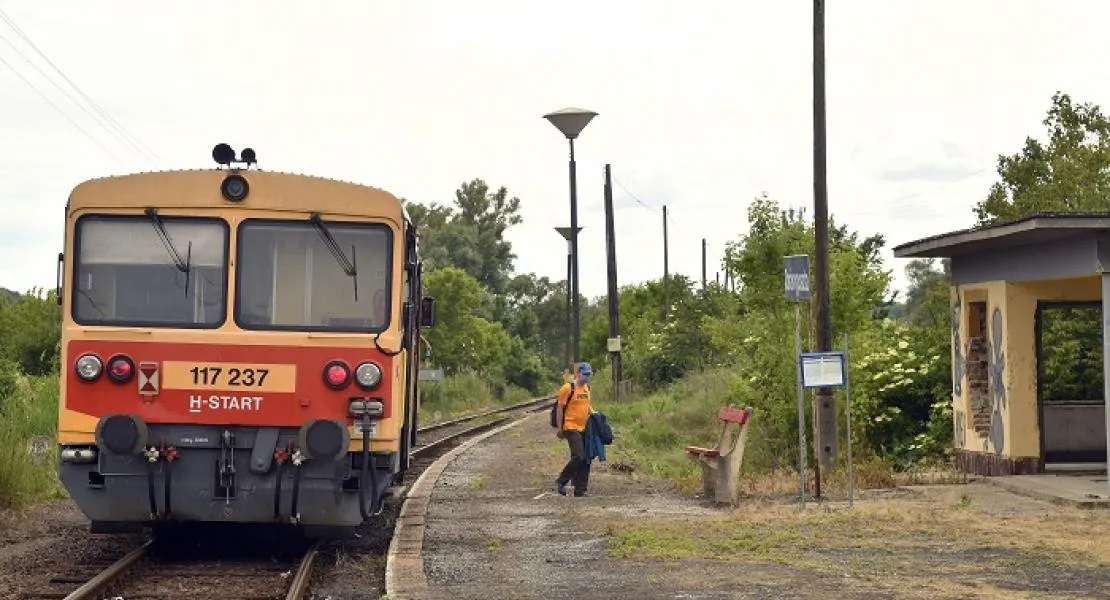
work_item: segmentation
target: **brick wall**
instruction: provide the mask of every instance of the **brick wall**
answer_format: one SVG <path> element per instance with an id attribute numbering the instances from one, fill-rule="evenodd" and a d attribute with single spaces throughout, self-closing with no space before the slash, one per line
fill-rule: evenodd
<path id="1" fill-rule="evenodd" d="M 988 358 L 989 349 L 983 337 L 973 337 L 969 339 L 965 363 L 965 370 L 967 377 L 968 416 L 971 428 L 982 438 L 988 437 L 991 424 L 991 403 L 989 383 Z"/>

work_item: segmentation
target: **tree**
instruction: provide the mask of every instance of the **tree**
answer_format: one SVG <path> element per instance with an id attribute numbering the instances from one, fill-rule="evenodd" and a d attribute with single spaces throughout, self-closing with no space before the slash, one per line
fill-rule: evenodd
<path id="1" fill-rule="evenodd" d="M 1101 211 L 1110 209 L 1110 121 L 1097 106 L 1089 103 L 1075 104 L 1069 95 L 1058 92 L 1052 98 L 1052 104 L 1043 122 L 1048 134 L 1047 144 L 1028 136 L 1021 152 L 998 158 L 997 171 L 1001 180 L 991 186 L 988 196 L 974 208 L 980 225 L 1021 218 L 1039 212 Z"/>
<path id="2" fill-rule="evenodd" d="M 25 373 L 39 375 L 50 373 L 54 369 L 58 356 L 60 333 L 60 312 L 55 291 L 45 292 L 36 288 L 13 302 L 5 295 L 0 297 L 0 359 L 5 359 L 17 365 Z"/>
<path id="3" fill-rule="evenodd" d="M 519 214 L 520 200 L 515 197 L 510 198 L 505 186 L 491 193 L 488 185 L 481 178 L 464 183 L 455 191 L 454 208 L 433 203 L 426 206 L 404 200 L 405 206 L 420 235 L 422 252 L 426 266 L 430 270 L 453 266 L 464 270 L 494 296 L 504 293 L 512 276 L 514 256 L 510 242 L 503 238 L 508 228 L 521 222 Z"/>
<path id="4" fill-rule="evenodd" d="M 513 268 L 514 255 L 510 243 L 504 239 L 505 230 L 521 222 L 519 214 L 520 200 L 515 197 L 509 198 L 507 189 L 503 186 L 491 194 L 488 185 L 479 178 L 462 184 L 456 192 L 455 203 L 460 208 L 456 218 L 470 227 L 473 233 L 480 260 L 477 273 L 471 272 L 474 277 L 494 294 L 503 293 Z"/>
<path id="5" fill-rule="evenodd" d="M 905 269 L 909 283 L 905 306 L 905 316 L 913 324 L 925 327 L 938 327 L 943 329 L 947 336 L 950 320 L 949 295 L 949 285 L 951 280 L 950 263 L 948 259 L 941 260 L 940 271 L 935 268 L 936 264 L 933 259 L 916 259 L 909 262 Z"/>
<path id="6" fill-rule="evenodd" d="M 802 210 L 784 209 L 775 201 L 765 195 L 753 202 L 748 209 L 749 233 L 727 247 L 724 261 L 726 270 L 736 276 L 740 315 L 706 319 L 703 326 L 709 338 L 734 365 L 752 396 L 744 400 L 760 407 L 765 438 L 761 441 L 768 455 L 791 463 L 797 452 L 796 358 L 794 354 L 794 309 L 785 296 L 783 276 L 783 257 L 794 254 L 814 255 L 814 228 Z M 829 239 L 830 314 L 835 341 L 846 331 L 856 340 L 864 332 L 875 328 L 875 310 L 885 302 L 891 274 L 883 268 L 879 254 L 884 242 L 879 235 L 863 237 L 830 219 Z M 814 320 L 809 306 L 803 311 L 805 337 L 811 340 Z"/>

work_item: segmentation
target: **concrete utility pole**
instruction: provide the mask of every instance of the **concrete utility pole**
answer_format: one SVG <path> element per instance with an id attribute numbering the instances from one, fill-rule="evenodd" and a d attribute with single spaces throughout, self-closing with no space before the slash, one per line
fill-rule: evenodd
<path id="1" fill-rule="evenodd" d="M 817 351 L 831 351 L 831 334 L 828 261 L 828 212 L 826 156 L 825 29 L 824 0 L 813 0 L 813 117 L 814 145 L 813 150 L 814 170 L 815 248 L 815 293 L 817 304 Z M 834 396 L 830 388 L 819 388 L 814 395 L 817 417 L 817 437 L 815 447 L 820 468 L 826 472 L 831 472 L 836 464 L 838 448 L 838 426 Z M 815 495 L 820 497 L 820 488 L 816 487 Z"/>

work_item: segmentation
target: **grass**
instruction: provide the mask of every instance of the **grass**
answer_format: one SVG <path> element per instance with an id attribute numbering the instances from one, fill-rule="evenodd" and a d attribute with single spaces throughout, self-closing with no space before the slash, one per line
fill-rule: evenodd
<path id="1" fill-rule="evenodd" d="M 448 419 L 470 413 L 522 402 L 535 396 L 528 391 L 514 386 L 508 386 L 498 395 L 488 383 L 472 372 L 449 376 L 439 382 L 420 382 L 421 406 L 421 422 L 428 423 Z"/>
<path id="2" fill-rule="evenodd" d="M 744 405 L 738 398 L 743 394 L 728 369 L 718 369 L 692 374 L 652 394 L 615 402 L 611 400 L 609 372 L 600 369 L 592 384 L 595 407 L 607 414 L 614 429 L 615 442 L 607 450 L 611 462 L 631 465 L 638 472 L 669 481 L 681 492 L 692 493 L 702 489 L 702 476 L 699 468 L 682 449 L 686 446 L 714 447 L 720 435 L 721 425 L 716 416 L 719 409 L 726 404 Z M 744 458 L 742 491 L 746 494 L 780 496 L 798 494 L 799 474 L 794 467 L 798 456 L 770 456 L 766 436 L 770 434 L 761 425 L 761 406 L 755 405 Z M 858 457 L 854 458 L 854 489 L 886 488 L 900 485 L 964 483 L 967 477 L 944 465 L 902 472 L 896 471 L 890 462 L 874 457 Z M 822 496 L 847 496 L 847 461 L 841 460 L 841 467 L 829 473 L 822 473 Z M 814 490 L 813 458 L 808 456 L 809 469 L 807 489 Z"/>
<path id="3" fill-rule="evenodd" d="M 0 439 L 0 508 L 20 508 L 36 500 L 49 497 L 65 497 L 56 474 L 57 450 L 56 442 L 58 399 L 58 375 L 31 377 L 17 372 L 13 369 L 0 366 Z M 32 440 L 43 443 L 32 451 Z M 38 455 L 37 451 L 44 448 L 46 452 Z"/>
<path id="4" fill-rule="evenodd" d="M 974 588 L 978 597 L 992 597 L 992 592 L 1008 597 L 1026 597 L 1023 592 L 1051 591 L 1059 594 L 1110 590 L 1106 569 L 1110 562 L 1110 520 L 1094 511 L 1048 506 L 1029 500 L 1020 500 L 1018 508 L 1003 516 L 995 512 L 1006 492 L 981 484 L 961 489 L 934 487 L 908 498 L 858 501 L 854 509 L 810 508 L 803 512 L 795 505 L 758 501 L 729 513 L 711 516 L 666 517 L 653 519 L 609 518 L 605 522 L 608 553 L 613 558 L 649 560 L 704 560 L 809 570 L 870 581 L 895 589 L 920 588 L 924 597 L 966 596 Z M 1005 592 L 992 586 L 1004 584 Z"/>

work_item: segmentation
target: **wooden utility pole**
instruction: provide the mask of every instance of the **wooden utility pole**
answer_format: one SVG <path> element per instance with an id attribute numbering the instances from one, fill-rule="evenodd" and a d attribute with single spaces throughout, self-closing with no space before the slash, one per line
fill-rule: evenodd
<path id="1" fill-rule="evenodd" d="M 828 261 L 828 212 L 826 154 L 825 27 L 824 0 L 813 0 L 813 135 L 815 234 L 815 286 L 817 326 L 817 350 L 823 352 L 831 350 L 831 334 Z M 814 396 L 818 425 L 818 434 L 815 446 L 818 464 L 825 472 L 830 472 L 835 466 L 838 448 L 838 427 L 834 397 L 831 388 L 819 388 Z M 815 495 L 820 498 L 820 487 L 816 487 Z"/>
<path id="2" fill-rule="evenodd" d="M 707 241 L 704 237 L 701 242 L 702 256 L 701 270 L 702 290 L 704 294 L 707 283 L 706 273 L 707 263 L 707 258 L 706 254 L 707 246 Z"/>
<path id="3" fill-rule="evenodd" d="M 667 214 L 667 206 L 663 204 L 663 237 L 664 265 L 663 288 L 663 319 L 665 323 L 669 316 L 669 265 L 668 260 L 669 256 L 668 245 Z"/>
<path id="4" fill-rule="evenodd" d="M 607 271 L 608 285 L 609 337 L 607 344 L 609 348 L 612 371 L 613 396 L 614 400 L 620 400 L 620 384 L 622 379 L 619 316 L 619 295 L 617 281 L 614 217 L 610 165 L 606 163 L 604 171 L 604 198 L 606 225 Z"/>

